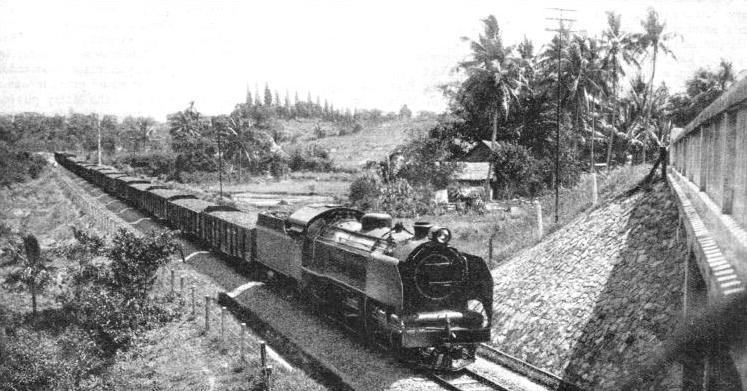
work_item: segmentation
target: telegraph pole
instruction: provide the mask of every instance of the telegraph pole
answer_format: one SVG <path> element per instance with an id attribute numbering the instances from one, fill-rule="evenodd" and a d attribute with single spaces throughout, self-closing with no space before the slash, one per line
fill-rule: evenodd
<path id="1" fill-rule="evenodd" d="M 97 128 L 98 136 L 98 166 L 102 166 L 101 138 L 101 124 L 97 116 L 95 118 Z"/>
<path id="2" fill-rule="evenodd" d="M 564 12 L 575 12 L 576 10 L 560 8 L 547 8 L 559 12 L 559 18 L 547 18 L 545 19 L 558 21 L 558 29 L 545 29 L 551 31 L 558 33 L 557 68 L 557 88 L 556 137 L 555 175 L 555 206 L 554 219 L 555 223 L 559 223 L 559 196 L 560 174 L 560 134 L 562 90 L 561 70 L 563 35 L 566 32 L 574 32 L 565 28 L 564 22 L 573 22 L 576 20 L 562 17 Z"/>
<path id="3" fill-rule="evenodd" d="M 219 196 L 222 200 L 223 195 L 222 194 L 222 157 L 221 146 L 220 131 L 222 127 L 222 123 L 220 123 L 213 118 L 212 121 L 213 127 L 216 132 L 218 152 L 219 166 Z"/>

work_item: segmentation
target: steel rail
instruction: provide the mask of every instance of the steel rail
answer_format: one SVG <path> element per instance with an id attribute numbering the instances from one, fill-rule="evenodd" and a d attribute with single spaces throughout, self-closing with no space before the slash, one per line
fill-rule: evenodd
<path id="1" fill-rule="evenodd" d="M 436 373 L 434 372 L 427 374 L 432 380 L 446 389 L 453 391 L 462 391 L 466 389 L 473 390 L 500 391 L 510 391 L 509 389 L 485 377 L 465 368 L 452 374 Z M 481 388 L 475 388 L 481 386 Z"/>

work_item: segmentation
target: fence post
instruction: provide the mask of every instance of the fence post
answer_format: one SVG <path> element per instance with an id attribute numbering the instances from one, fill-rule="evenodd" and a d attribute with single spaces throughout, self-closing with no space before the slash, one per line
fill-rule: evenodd
<path id="1" fill-rule="evenodd" d="M 210 327 L 209 322 L 210 308 L 209 310 L 210 297 L 206 295 L 205 298 L 205 327 L 206 335 L 209 330 Z"/>
<path id="2" fill-rule="evenodd" d="M 597 205 L 598 201 L 598 189 L 596 172 L 595 168 L 592 174 L 592 204 L 593 206 Z"/>
<path id="3" fill-rule="evenodd" d="M 195 316 L 196 312 L 195 293 L 195 287 L 193 283 L 191 286 L 191 294 L 192 312 L 192 316 Z"/>
<path id="4" fill-rule="evenodd" d="M 266 365 L 266 344 L 263 340 L 261 343 L 260 341 L 260 351 L 261 365 L 263 369 Z"/>
<path id="5" fill-rule="evenodd" d="M 175 293 L 174 292 L 175 278 L 175 273 L 173 269 L 170 269 L 170 276 L 171 294 Z"/>
<path id="6" fill-rule="evenodd" d="M 260 344 L 260 348 L 261 368 L 265 390 L 270 390 L 270 375 L 272 370 L 271 367 L 267 365 L 266 356 L 266 344 L 263 340 Z"/>
<path id="7" fill-rule="evenodd" d="M 185 280 L 183 275 L 181 276 L 180 277 L 180 295 L 182 295 L 183 297 L 184 291 L 184 280 Z"/>
<path id="8" fill-rule="evenodd" d="M 538 199 L 533 202 L 535 203 L 535 207 L 537 220 L 537 234 L 538 240 L 541 240 L 543 236 L 543 225 L 542 208 L 541 204 Z"/>
<path id="9" fill-rule="evenodd" d="M 489 237 L 488 244 L 488 264 L 491 265 L 492 265 L 493 253 L 493 241 L 494 235 L 492 235 Z"/>
<path id="10" fill-rule="evenodd" d="M 245 361 L 245 353 L 244 355 L 245 343 L 246 323 L 241 322 L 240 327 L 241 325 L 240 338 L 240 357 L 242 361 Z"/>
<path id="11" fill-rule="evenodd" d="M 225 346 L 225 340 L 224 335 L 225 335 L 224 331 L 225 327 L 224 324 L 225 324 L 224 320 L 225 316 L 226 308 L 225 306 L 222 306 L 220 310 L 220 334 L 221 344 L 224 348 Z"/>
<path id="12" fill-rule="evenodd" d="M 263 368 L 263 369 L 265 381 L 265 387 L 267 391 L 271 390 L 271 378 L 272 370 L 273 370 L 272 366 L 267 366 Z"/>

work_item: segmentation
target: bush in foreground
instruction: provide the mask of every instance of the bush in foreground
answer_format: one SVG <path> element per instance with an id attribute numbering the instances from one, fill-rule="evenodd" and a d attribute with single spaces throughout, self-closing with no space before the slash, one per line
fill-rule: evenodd
<path id="1" fill-rule="evenodd" d="M 113 388 L 105 374 L 117 352 L 129 348 L 136 335 L 179 316 L 175 307 L 166 305 L 172 298 L 150 299 L 147 292 L 153 285 L 157 268 L 165 264 L 175 248 L 170 234 L 152 235 L 139 238 L 127 231 L 120 230 L 107 245 L 102 238 L 76 231 L 77 243 L 52 253 L 76 262 L 69 268 L 65 289 L 57 298 L 62 305 L 43 308 L 38 317 L 29 317 L 24 307 L 22 312 L 0 306 L 0 389 L 75 389 L 96 390 Z"/>

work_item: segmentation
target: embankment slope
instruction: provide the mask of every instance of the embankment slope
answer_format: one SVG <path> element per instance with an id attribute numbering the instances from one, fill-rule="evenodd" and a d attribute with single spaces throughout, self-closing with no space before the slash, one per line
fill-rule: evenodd
<path id="1" fill-rule="evenodd" d="M 495 308 L 493 346 L 587 389 L 617 389 L 637 365 L 644 365 L 656 348 L 674 328 L 680 317 L 684 274 L 685 244 L 675 238 L 678 214 L 672 194 L 666 184 L 659 182 L 652 189 L 611 201 L 579 217 L 532 248 L 524 250 L 493 270 L 495 285 Z M 651 384 L 651 389 L 676 389 L 675 367 Z"/>

